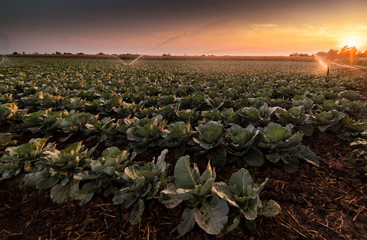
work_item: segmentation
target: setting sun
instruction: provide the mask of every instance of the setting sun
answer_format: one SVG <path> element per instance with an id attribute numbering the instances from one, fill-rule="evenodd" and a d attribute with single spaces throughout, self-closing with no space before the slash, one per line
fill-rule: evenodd
<path id="1" fill-rule="evenodd" d="M 353 37 L 348 36 L 346 37 L 342 39 L 341 39 L 340 43 L 340 47 L 343 47 L 347 45 L 347 46 L 352 47 L 360 48 L 363 47 L 364 44 L 362 42 L 362 38 L 357 36 L 351 36 Z"/>

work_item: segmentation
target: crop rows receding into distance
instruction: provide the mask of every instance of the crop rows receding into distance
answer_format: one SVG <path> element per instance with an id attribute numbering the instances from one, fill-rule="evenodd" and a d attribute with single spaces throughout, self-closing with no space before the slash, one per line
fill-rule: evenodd
<path id="1" fill-rule="evenodd" d="M 112 196 L 112 202 L 130 211 L 130 224 L 139 224 L 147 211 L 147 204 L 157 199 L 168 208 L 184 207 L 177 229 L 179 235 L 184 236 L 197 225 L 210 235 L 224 234 L 234 230 L 240 225 L 254 231 L 259 218 L 276 216 L 281 210 L 281 205 L 271 199 L 260 200 L 262 190 L 267 182 L 272 180 L 265 177 L 262 183 L 254 183 L 247 168 L 261 167 L 282 168 L 287 174 L 297 174 L 301 166 L 310 165 L 312 169 L 320 166 L 318 156 L 308 147 L 303 144 L 303 139 L 327 134 L 350 142 L 354 145 L 366 146 L 365 133 L 367 128 L 366 115 L 366 104 L 358 91 L 364 88 L 363 79 L 346 77 L 343 73 L 335 70 L 332 76 L 326 77 L 317 62 L 227 61 L 153 61 L 141 60 L 133 66 L 125 66 L 111 60 L 15 58 L 0 66 L 0 164 L 1 184 L 11 181 L 23 186 L 34 186 L 38 189 L 50 189 L 51 199 L 59 204 L 75 199 L 86 205 L 96 195 Z M 360 161 L 366 154 L 359 148 L 353 152 L 352 162 Z M 235 166 L 235 170 L 226 174 L 226 179 L 216 174 L 216 169 L 224 170 Z"/>

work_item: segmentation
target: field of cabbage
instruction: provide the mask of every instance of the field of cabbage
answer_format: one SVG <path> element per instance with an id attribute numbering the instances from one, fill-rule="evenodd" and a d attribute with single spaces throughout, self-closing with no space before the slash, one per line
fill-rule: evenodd
<path id="1" fill-rule="evenodd" d="M 51 238 L 62 239 L 89 238 L 104 239 L 111 238 L 152 239 L 185 237 L 189 239 L 218 237 L 229 239 L 245 236 L 262 239 L 280 239 L 285 238 L 318 239 L 344 238 L 367 239 L 367 234 L 363 224 L 366 220 L 366 192 L 367 127 L 364 77 L 349 77 L 341 70 L 333 69 L 331 76 L 325 77 L 326 70 L 317 62 L 255 61 L 137 61 L 135 65 L 126 66 L 115 60 L 11 58 L 0 66 L 0 198 L 5 207 L 0 208 L 2 236 L 6 239 L 27 238 Z M 27 209 L 16 215 L 14 208 Z M 14 222 L 21 223 L 14 227 Z"/>

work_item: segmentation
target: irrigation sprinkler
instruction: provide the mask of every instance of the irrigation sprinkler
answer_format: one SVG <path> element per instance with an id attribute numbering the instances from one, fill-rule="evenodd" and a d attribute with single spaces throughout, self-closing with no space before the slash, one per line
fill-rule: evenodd
<path id="1" fill-rule="evenodd" d="M 0 65 L 5 65 L 5 57 L 2 55 L 0 55 L 1 58 Z"/>
<path id="2" fill-rule="evenodd" d="M 116 59 L 121 63 L 126 66 L 130 66 L 136 62 L 137 61 L 145 55 L 140 55 L 132 61 L 129 63 L 127 63 L 121 60 L 117 55 L 114 54 L 112 55 L 111 56 Z"/>
<path id="3" fill-rule="evenodd" d="M 127 65 L 129 66 L 133 64 L 142 57 L 144 56 L 142 55 L 139 56 L 131 62 Z"/>

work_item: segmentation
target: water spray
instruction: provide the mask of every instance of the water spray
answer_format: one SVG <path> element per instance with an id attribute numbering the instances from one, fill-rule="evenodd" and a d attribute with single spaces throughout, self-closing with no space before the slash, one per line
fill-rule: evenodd
<path id="1" fill-rule="evenodd" d="M 128 66 L 128 64 L 120 59 L 119 57 L 114 54 L 110 55 L 115 58 L 126 66 Z"/>
<path id="2" fill-rule="evenodd" d="M 321 66 L 327 69 L 326 76 L 329 76 L 330 74 L 330 69 L 328 65 L 324 63 L 320 58 L 319 61 L 319 62 Z"/>
<path id="3" fill-rule="evenodd" d="M 126 66 L 130 66 L 136 62 L 138 60 L 144 56 L 145 55 L 139 55 L 139 56 L 129 63 L 127 63 L 122 60 L 115 54 L 111 55 L 111 56 L 116 59 L 120 62 Z"/>
<path id="4" fill-rule="evenodd" d="M 133 64 L 142 57 L 144 56 L 142 55 L 139 56 L 131 62 L 127 65 L 129 66 Z"/>
<path id="5" fill-rule="evenodd" d="M 173 41 L 175 41 L 181 38 L 199 33 L 201 31 L 212 28 L 213 27 L 224 23 L 228 21 L 227 19 L 223 19 L 218 21 L 212 22 L 206 25 L 189 32 L 184 32 L 170 38 L 162 42 L 154 47 L 154 49 L 158 48 L 167 44 Z M 129 63 L 127 63 L 123 61 L 117 56 L 115 54 L 111 55 L 111 56 L 115 58 L 125 65 L 126 66 L 130 66 L 134 64 L 137 61 L 145 55 L 140 55 L 132 61 Z"/>

